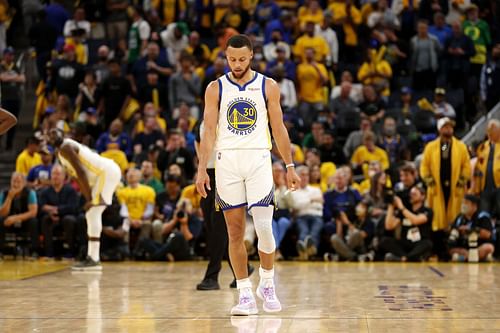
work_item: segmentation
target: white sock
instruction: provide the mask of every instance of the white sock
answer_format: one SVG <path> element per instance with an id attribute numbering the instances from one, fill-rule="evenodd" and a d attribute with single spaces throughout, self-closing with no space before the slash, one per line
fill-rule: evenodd
<path id="1" fill-rule="evenodd" d="M 100 258 L 99 251 L 100 246 L 100 242 L 98 241 L 89 241 L 88 244 L 88 251 L 87 253 L 94 261 L 99 262 Z"/>
<path id="2" fill-rule="evenodd" d="M 249 278 L 245 278 L 236 281 L 237 285 L 237 289 L 241 292 L 244 289 L 250 289 L 251 291 L 252 286 L 251 282 Z"/>
<path id="3" fill-rule="evenodd" d="M 274 275 L 274 267 L 270 270 L 263 269 L 261 265 L 259 268 L 260 282 L 261 286 L 262 285 L 265 283 L 269 282 L 273 283 Z"/>

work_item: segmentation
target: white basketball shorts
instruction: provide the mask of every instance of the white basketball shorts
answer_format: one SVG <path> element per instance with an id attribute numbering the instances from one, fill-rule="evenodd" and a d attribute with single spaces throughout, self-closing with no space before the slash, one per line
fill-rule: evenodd
<path id="1" fill-rule="evenodd" d="M 121 171 L 119 166 L 112 160 L 105 161 L 105 168 L 102 168 L 102 170 L 97 177 L 94 185 L 92 188 L 92 200 L 95 205 L 100 203 L 101 196 L 106 205 L 111 205 L 114 192 L 119 184 L 121 179 Z"/>
<path id="2" fill-rule="evenodd" d="M 274 204 L 274 186 L 273 181 L 271 155 L 269 150 L 260 149 L 252 150 L 222 150 L 216 152 L 215 170 L 216 190 L 217 188 L 216 202 L 222 210 L 226 210 L 246 206 L 250 209 L 254 206 L 269 206 Z"/>

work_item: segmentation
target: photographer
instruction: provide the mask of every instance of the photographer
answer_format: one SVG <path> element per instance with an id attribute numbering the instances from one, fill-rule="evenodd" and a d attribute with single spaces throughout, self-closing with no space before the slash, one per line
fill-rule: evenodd
<path id="1" fill-rule="evenodd" d="M 425 189 L 420 186 L 413 186 L 410 192 L 411 209 L 406 208 L 399 197 L 394 197 L 393 203 L 389 204 L 385 221 L 385 228 L 389 231 L 394 230 L 401 225 L 401 231 L 399 239 L 395 237 L 384 237 L 379 244 L 379 249 L 386 253 L 385 258 L 386 261 L 420 261 L 428 255 L 432 249 L 431 234 L 431 225 L 433 213 L 430 209 L 424 206 L 426 196 Z"/>
<path id="2" fill-rule="evenodd" d="M 470 260 L 469 255 L 470 248 L 469 243 L 471 237 L 473 233 L 477 233 L 477 242 L 478 259 L 481 261 L 491 261 L 493 253 L 495 249 L 492 243 L 492 234 L 493 229 L 489 213 L 479 210 L 480 198 L 473 195 L 465 195 L 461 208 L 461 213 L 456 219 L 452 227 L 448 240 L 448 244 L 450 248 L 450 253 L 453 262 Z"/>
<path id="3" fill-rule="evenodd" d="M 192 212 L 192 208 L 188 200 L 182 200 L 178 202 L 177 207 L 171 219 L 162 225 L 161 234 L 164 240 L 163 242 L 158 242 L 151 239 L 143 239 L 140 244 L 140 250 L 144 251 L 145 258 L 155 261 L 171 261 L 189 260 L 192 256 L 194 241 L 201 231 L 202 227 L 201 221 Z"/>

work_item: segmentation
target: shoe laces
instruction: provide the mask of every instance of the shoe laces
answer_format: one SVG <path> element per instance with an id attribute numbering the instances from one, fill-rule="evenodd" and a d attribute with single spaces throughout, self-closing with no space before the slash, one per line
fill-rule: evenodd
<path id="1" fill-rule="evenodd" d="M 239 304 L 242 305 L 251 303 L 252 300 L 251 299 L 248 295 L 242 295 L 244 296 L 240 296 L 239 300 Z"/>
<path id="2" fill-rule="evenodd" d="M 272 301 L 275 299 L 275 295 L 274 286 L 269 286 L 267 287 L 263 287 L 262 290 L 263 293 L 267 301 Z"/>

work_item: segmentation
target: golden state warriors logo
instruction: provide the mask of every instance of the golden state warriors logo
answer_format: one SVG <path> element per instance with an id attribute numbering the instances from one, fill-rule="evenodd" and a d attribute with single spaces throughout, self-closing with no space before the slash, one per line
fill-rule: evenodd
<path id="1" fill-rule="evenodd" d="M 231 101 L 228 105 L 227 112 L 228 130 L 234 134 L 241 135 L 247 135 L 254 131 L 256 125 L 257 117 L 257 111 L 255 106 L 255 102 L 250 99 L 246 98 L 238 98 Z"/>

